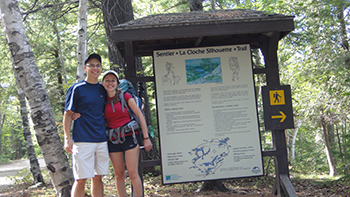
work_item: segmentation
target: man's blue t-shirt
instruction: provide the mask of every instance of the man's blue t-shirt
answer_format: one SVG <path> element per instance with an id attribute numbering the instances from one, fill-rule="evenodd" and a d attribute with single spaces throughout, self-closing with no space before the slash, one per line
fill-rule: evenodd
<path id="1" fill-rule="evenodd" d="M 73 127 L 72 138 L 73 142 L 102 142 L 107 141 L 107 138 L 105 130 L 104 107 L 105 100 L 106 96 L 106 92 L 104 88 L 100 83 L 96 84 L 90 84 L 84 80 L 74 84 L 68 89 L 66 97 L 65 106 L 65 111 L 71 111 L 82 114 L 79 118 L 73 122 Z"/>

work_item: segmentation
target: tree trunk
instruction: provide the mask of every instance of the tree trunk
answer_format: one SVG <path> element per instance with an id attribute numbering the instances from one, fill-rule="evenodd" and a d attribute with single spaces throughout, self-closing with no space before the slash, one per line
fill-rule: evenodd
<path id="1" fill-rule="evenodd" d="M 116 25 L 124 23 L 134 19 L 133 12 L 133 10 L 131 0 L 117 0 L 119 1 L 111 0 L 103 0 L 102 3 L 102 10 L 107 40 L 108 47 L 109 61 L 113 64 L 112 67 L 116 66 L 117 64 L 120 68 L 124 68 L 125 64 L 124 60 L 120 55 L 111 38 L 111 28 Z"/>
<path id="2" fill-rule="evenodd" d="M 0 112 L 0 156 L 2 152 L 1 149 L 2 151 L 2 136 L 3 132 L 2 131 L 4 123 L 6 116 L 6 114 L 1 114 Z"/>
<path id="3" fill-rule="evenodd" d="M 211 4 L 212 10 L 216 10 L 216 0 L 211 0 Z"/>
<path id="4" fill-rule="evenodd" d="M 299 129 L 302 121 L 301 120 L 297 120 L 295 124 L 295 129 L 291 129 L 294 130 L 293 136 L 292 136 L 290 148 L 289 159 L 291 161 L 295 160 L 295 145 Z"/>
<path id="5" fill-rule="evenodd" d="M 348 134 L 347 131 L 347 120 L 346 116 L 342 118 L 341 119 L 341 136 L 345 136 Z M 343 150 L 346 150 L 347 149 L 347 145 L 346 144 L 347 138 L 343 137 L 342 137 L 341 142 Z"/>
<path id="6" fill-rule="evenodd" d="M 0 8 L 2 17 L 2 21 L 10 50 L 14 73 L 28 101 L 30 108 L 30 113 L 34 126 L 38 143 L 41 149 L 43 155 L 54 186 L 58 196 L 70 196 L 70 192 L 73 181 L 72 172 L 70 167 L 57 131 L 57 129 L 46 90 L 45 91 L 44 83 L 37 67 L 33 52 L 29 43 L 24 27 L 21 14 L 16 0 L 0 0 Z"/>
<path id="7" fill-rule="evenodd" d="M 338 6 L 338 12 L 337 17 L 340 23 L 341 34 L 340 32 L 340 34 L 342 42 L 342 48 L 347 51 L 349 51 L 349 46 L 347 32 L 346 28 L 346 24 L 344 16 L 344 5 L 342 4 Z"/>
<path id="8" fill-rule="evenodd" d="M 112 64 L 111 69 L 116 70 L 120 73 L 125 71 L 125 62 L 123 58 L 120 54 L 112 41 L 111 36 L 111 27 L 130 21 L 134 19 L 133 10 L 131 0 L 122 0 L 118 1 L 110 0 L 104 0 L 102 4 L 102 8 L 104 23 L 107 39 L 109 55 L 109 59 Z M 142 84 L 142 97 L 145 105 L 144 109 L 147 125 L 151 125 L 152 122 L 150 114 L 149 104 L 148 100 L 147 91 L 144 84 Z M 156 143 L 155 139 L 151 138 L 151 141 L 154 146 L 150 152 L 141 151 L 141 156 L 142 160 L 150 160 L 159 158 L 159 154 L 157 149 L 155 145 Z M 141 57 L 136 57 L 135 60 L 137 75 L 142 77 L 143 70 L 143 66 Z M 155 172 L 154 166 L 143 170 L 146 173 L 151 172 Z M 115 69 L 116 66 L 119 66 L 119 68 Z M 133 84 L 135 88 L 136 88 L 136 84 Z"/>
<path id="9" fill-rule="evenodd" d="M 236 0 L 236 6 L 239 7 L 240 5 L 240 0 Z"/>
<path id="10" fill-rule="evenodd" d="M 342 118 L 341 119 L 342 126 L 341 129 L 341 135 L 344 136 L 346 136 L 348 134 L 347 131 L 347 123 L 346 119 L 347 120 L 346 116 Z M 341 141 L 340 140 L 340 144 L 341 144 L 343 145 L 339 147 L 342 147 L 342 150 L 347 150 L 347 146 L 346 144 L 347 138 L 345 137 L 343 137 Z M 343 161 L 344 173 L 346 175 L 350 174 L 349 173 L 349 166 L 348 162 L 344 163 Z M 345 155 L 342 156 L 342 157 L 343 158 Z"/>
<path id="11" fill-rule="evenodd" d="M 293 129 L 294 131 L 291 141 L 291 145 L 289 157 L 290 161 L 296 160 L 295 159 L 295 145 L 297 137 L 298 131 L 299 131 L 299 127 L 295 127 L 297 128 Z"/>
<path id="12" fill-rule="evenodd" d="M 33 143 L 30 129 L 29 124 L 27 108 L 24 94 L 21 88 L 17 82 L 18 101 L 19 99 L 20 103 L 20 110 L 22 121 L 23 129 L 23 133 L 26 144 L 27 152 L 30 163 L 30 170 L 33 176 L 34 184 L 40 183 L 38 182 L 44 183 L 44 181 L 39 164 L 35 151 Z"/>
<path id="13" fill-rule="evenodd" d="M 78 22 L 78 30 L 77 35 L 78 39 L 77 54 L 77 75 L 76 77 L 77 81 L 81 81 L 81 80 L 85 79 L 84 63 L 85 59 L 86 49 L 86 41 L 87 21 L 87 4 L 88 0 L 80 0 L 79 3 Z"/>
<path id="14" fill-rule="evenodd" d="M 61 69 L 62 73 L 62 76 L 64 80 L 64 83 L 67 84 L 67 77 L 65 68 L 64 59 L 62 54 L 62 50 L 60 36 L 58 30 L 56 26 L 56 21 L 54 21 L 53 28 L 55 31 L 56 36 L 57 40 L 58 51 L 58 55 L 60 60 Z M 58 73 L 60 73 L 59 71 Z"/>
<path id="15" fill-rule="evenodd" d="M 57 91 L 53 94 L 55 95 L 50 95 L 50 98 L 56 99 L 57 103 L 60 107 L 62 115 L 63 113 L 64 115 L 65 100 L 61 98 L 65 98 L 65 92 L 63 88 L 64 82 L 63 84 L 63 81 L 64 77 L 63 77 L 61 72 L 57 72 L 56 75 L 58 84 L 57 89 Z M 55 49 L 53 54 L 55 58 L 60 58 L 61 55 L 63 55 L 59 53 L 60 49 L 56 50 Z M 57 64 L 57 70 L 61 70 L 63 65 L 62 62 L 59 64 Z M 66 82 L 64 83 L 66 84 L 68 83 Z M 54 106 L 53 108 L 55 108 Z"/>
<path id="16" fill-rule="evenodd" d="M 344 155 L 342 149 L 341 140 L 338 127 L 336 124 L 336 130 L 335 128 L 336 134 L 338 145 L 339 151 L 341 158 L 342 163 L 344 164 Z"/>
<path id="17" fill-rule="evenodd" d="M 203 11 L 203 0 L 189 0 L 190 7 L 190 11 Z"/>
<path id="18" fill-rule="evenodd" d="M 330 149 L 331 151 L 328 137 L 327 126 L 327 125 L 323 111 L 321 109 L 320 114 L 321 124 L 322 126 L 324 138 L 325 146 L 325 150 L 327 157 L 327 159 L 330 171 L 329 176 L 331 176 L 332 177 L 337 175 L 337 172 L 334 160 L 332 155 L 330 151 Z"/>
<path id="19" fill-rule="evenodd" d="M 331 148 L 334 148 L 335 146 L 335 136 L 334 125 L 333 123 L 329 123 L 327 124 L 327 128 L 329 143 Z"/>
<path id="20" fill-rule="evenodd" d="M 226 192 L 230 190 L 226 188 L 226 186 L 221 182 L 223 181 L 213 180 L 211 181 L 205 181 L 199 190 L 201 191 L 214 190 L 220 191 L 222 192 Z"/>

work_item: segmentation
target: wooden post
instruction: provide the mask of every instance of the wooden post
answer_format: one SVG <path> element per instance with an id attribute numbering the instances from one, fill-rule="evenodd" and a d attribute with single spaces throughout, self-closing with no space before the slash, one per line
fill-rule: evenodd
<path id="1" fill-rule="evenodd" d="M 266 77 L 267 86 L 272 85 L 280 85 L 278 62 L 277 54 L 278 44 L 280 33 L 278 32 L 271 32 L 260 37 L 260 43 L 262 52 L 264 56 L 265 63 Z M 285 175 L 289 178 L 288 160 L 285 134 L 285 130 L 273 130 L 272 133 L 273 143 L 273 147 L 276 153 L 274 157 L 275 157 L 275 167 L 276 179 L 275 186 L 273 189 L 276 194 L 280 197 L 283 191 L 280 175 Z"/>
<path id="2" fill-rule="evenodd" d="M 135 85 L 137 84 L 136 71 L 135 57 L 134 52 L 133 43 L 130 41 L 126 41 L 125 43 L 124 41 L 125 49 L 125 60 L 126 64 L 125 69 L 124 75 L 125 73 L 125 78 L 129 80 L 133 85 L 134 87 L 138 87 Z M 141 155 L 140 153 L 139 158 L 138 170 L 142 185 L 142 194 L 144 197 L 143 173 L 143 169 L 141 165 L 140 165 L 142 161 L 141 159 Z M 135 197 L 135 194 L 133 188 L 132 186 L 132 196 Z M 140 148 L 140 151 L 142 151 L 142 148 Z"/>
<path id="3" fill-rule="evenodd" d="M 136 76 L 136 65 L 135 60 L 134 49 L 132 41 L 126 41 L 125 43 L 124 41 L 125 51 L 125 60 L 126 64 L 125 69 L 125 78 L 129 80 L 134 86 L 134 87 L 138 87 L 136 85 L 137 81 Z"/>

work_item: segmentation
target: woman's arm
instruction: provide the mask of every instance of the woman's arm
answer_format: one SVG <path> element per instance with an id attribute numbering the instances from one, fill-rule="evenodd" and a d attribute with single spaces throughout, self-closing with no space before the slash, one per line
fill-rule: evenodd
<path id="1" fill-rule="evenodd" d="M 139 119 L 141 128 L 143 133 L 144 139 L 144 146 L 146 151 L 148 151 L 152 149 L 152 144 L 149 137 L 151 137 L 148 134 L 148 130 L 145 118 L 140 109 L 137 105 L 133 98 L 131 98 L 128 100 L 128 104 L 129 106 L 133 111 L 138 118 Z"/>

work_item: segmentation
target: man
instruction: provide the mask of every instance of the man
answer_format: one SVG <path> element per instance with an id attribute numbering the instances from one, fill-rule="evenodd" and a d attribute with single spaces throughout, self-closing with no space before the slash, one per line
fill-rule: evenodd
<path id="1" fill-rule="evenodd" d="M 73 197 L 85 197 L 85 185 L 88 178 L 92 178 L 92 185 L 91 190 L 92 196 L 97 197 L 103 196 L 103 190 L 102 175 L 105 175 L 109 173 L 109 162 L 107 142 L 107 137 L 105 131 L 105 120 L 103 115 L 106 92 L 103 86 L 97 81 L 102 69 L 100 55 L 96 54 L 91 54 L 85 61 L 84 69 L 87 75 L 85 79 L 72 85 L 67 91 L 63 121 L 64 133 L 64 148 L 68 153 L 72 153 L 73 159 L 73 173 L 75 181 L 72 188 L 71 195 Z M 70 132 L 72 121 L 72 113 L 74 112 L 80 113 L 80 117 L 74 121 L 73 125 L 72 138 Z"/>

